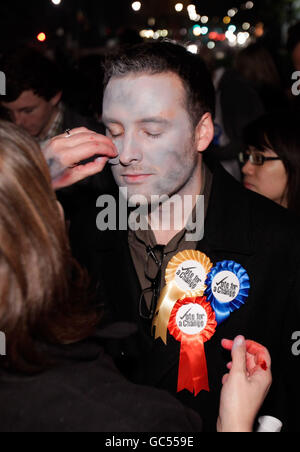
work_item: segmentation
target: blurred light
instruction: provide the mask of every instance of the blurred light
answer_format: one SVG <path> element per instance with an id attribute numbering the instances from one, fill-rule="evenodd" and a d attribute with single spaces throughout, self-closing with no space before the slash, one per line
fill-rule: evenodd
<path id="1" fill-rule="evenodd" d="M 213 40 L 214 41 L 224 41 L 226 39 L 226 35 L 223 33 L 219 33 L 214 31 L 214 32 L 209 33 L 209 39 Z"/>
<path id="2" fill-rule="evenodd" d="M 215 53 L 217 54 L 215 55 L 217 60 L 223 60 L 225 57 L 226 56 L 224 52 L 220 51 Z"/>
<path id="3" fill-rule="evenodd" d="M 148 25 L 150 26 L 154 26 L 156 22 L 156 19 L 152 17 L 148 19 Z"/>
<path id="4" fill-rule="evenodd" d="M 57 6 L 60 5 L 62 0 L 51 0 L 53 4 Z"/>
<path id="5" fill-rule="evenodd" d="M 254 7 L 254 3 L 251 1 L 247 1 L 245 5 L 246 9 L 252 9 Z"/>
<path id="6" fill-rule="evenodd" d="M 193 4 L 191 4 L 187 6 L 187 8 L 190 20 L 197 21 L 199 21 L 201 17 L 201 16 L 197 14 L 196 10 L 196 6 Z"/>
<path id="7" fill-rule="evenodd" d="M 246 31 L 250 29 L 251 26 L 250 23 L 246 22 L 245 23 L 244 22 L 242 26 L 243 30 L 245 30 Z"/>
<path id="8" fill-rule="evenodd" d="M 193 44 L 192 45 L 188 45 L 187 49 L 190 53 L 197 54 L 198 52 L 198 46 Z"/>
<path id="9" fill-rule="evenodd" d="M 201 18 L 201 22 L 204 24 L 206 24 L 209 20 L 208 16 L 202 16 Z"/>
<path id="10" fill-rule="evenodd" d="M 224 24 L 229 24 L 231 22 L 231 18 L 229 16 L 225 16 L 223 19 Z"/>
<path id="11" fill-rule="evenodd" d="M 188 32 L 186 28 L 182 28 L 181 30 L 180 28 L 180 35 L 182 36 L 186 36 Z"/>
<path id="12" fill-rule="evenodd" d="M 210 49 L 211 50 L 215 48 L 216 44 L 212 41 L 210 41 L 210 43 L 209 41 L 207 45 L 208 49 Z"/>
<path id="13" fill-rule="evenodd" d="M 237 27 L 235 25 L 231 25 L 228 27 L 228 31 L 232 33 L 234 33 L 236 31 Z"/>
<path id="14" fill-rule="evenodd" d="M 140 35 L 143 38 L 150 39 L 154 37 L 154 31 L 152 30 L 141 30 Z"/>
<path id="15" fill-rule="evenodd" d="M 161 36 L 163 37 L 167 37 L 169 33 L 168 30 L 164 29 L 165 30 L 161 30 Z"/>
<path id="16" fill-rule="evenodd" d="M 233 17 L 236 15 L 237 11 L 237 9 L 230 9 L 229 11 L 228 9 L 227 15 L 232 18 Z"/>
<path id="17" fill-rule="evenodd" d="M 231 31 L 227 31 L 225 34 L 225 35 L 228 40 L 230 44 L 236 44 L 237 38 L 237 36 Z"/>
<path id="18" fill-rule="evenodd" d="M 204 26 L 202 28 L 202 35 L 206 35 L 207 34 L 209 30 L 208 27 Z"/>
<path id="19" fill-rule="evenodd" d="M 142 5 L 141 2 L 137 1 L 132 3 L 132 8 L 134 11 L 138 11 L 140 10 Z"/>
<path id="20" fill-rule="evenodd" d="M 178 13 L 179 12 L 183 11 L 184 5 L 182 3 L 178 3 L 175 5 L 175 9 Z"/>
<path id="21" fill-rule="evenodd" d="M 246 43 L 250 36 L 250 34 L 246 32 L 247 33 L 240 32 L 239 34 L 238 32 L 237 39 L 237 43 L 242 46 Z"/>
<path id="22" fill-rule="evenodd" d="M 196 36 L 200 36 L 202 34 L 202 30 L 200 26 L 199 25 L 195 25 L 193 28 L 193 34 Z"/>
<path id="23" fill-rule="evenodd" d="M 45 33 L 39 33 L 37 37 L 38 41 L 43 42 L 45 42 L 47 38 Z"/>
<path id="24" fill-rule="evenodd" d="M 258 37 L 262 37 L 264 34 L 264 24 L 261 22 L 260 22 L 256 25 L 255 30 L 255 36 Z"/>

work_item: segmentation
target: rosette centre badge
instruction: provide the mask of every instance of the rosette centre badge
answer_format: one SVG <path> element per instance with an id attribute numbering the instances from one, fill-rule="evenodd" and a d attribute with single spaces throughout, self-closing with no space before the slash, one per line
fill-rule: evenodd
<path id="1" fill-rule="evenodd" d="M 207 322 L 207 314 L 204 308 L 197 304 L 188 304 L 190 305 L 185 305 L 180 308 L 177 313 L 176 318 L 176 323 L 181 332 L 187 335 L 191 336 L 196 335 L 200 333 L 205 329 Z"/>
<path id="2" fill-rule="evenodd" d="M 240 291 L 240 284 L 239 280 L 235 274 L 231 272 L 227 271 L 222 271 L 213 278 L 212 283 L 212 291 L 215 297 L 219 302 L 223 303 L 227 303 L 231 302 L 236 299 Z"/>

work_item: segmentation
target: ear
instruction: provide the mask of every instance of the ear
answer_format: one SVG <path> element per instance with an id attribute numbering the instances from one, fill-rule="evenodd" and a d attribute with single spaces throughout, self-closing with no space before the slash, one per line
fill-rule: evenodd
<path id="1" fill-rule="evenodd" d="M 208 147 L 212 141 L 214 137 L 214 126 L 211 114 L 209 113 L 205 113 L 202 117 L 197 126 L 195 132 L 195 141 L 196 147 L 198 152 L 204 152 Z"/>
<path id="2" fill-rule="evenodd" d="M 62 91 L 59 91 L 54 97 L 50 99 L 50 102 L 53 107 L 56 107 L 61 100 L 62 96 Z"/>

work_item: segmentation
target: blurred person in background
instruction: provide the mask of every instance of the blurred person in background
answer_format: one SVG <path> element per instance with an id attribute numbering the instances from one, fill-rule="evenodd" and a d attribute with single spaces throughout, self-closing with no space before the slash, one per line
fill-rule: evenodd
<path id="1" fill-rule="evenodd" d="M 6 334 L 7 356 L 0 356 L 0 431 L 5 432 L 164 432 L 199 432 L 202 427 L 200 418 L 191 410 L 186 408 L 165 392 L 129 383 L 119 374 L 111 360 L 104 353 L 99 341 L 105 331 L 97 327 L 102 313 L 91 308 L 87 290 L 87 282 L 84 274 L 72 257 L 61 212 L 51 185 L 51 180 L 47 165 L 35 141 L 11 124 L 0 121 L 0 330 Z M 270 356 L 266 349 L 238 336 L 234 342 L 226 340 L 221 343 L 225 349 L 232 351 L 232 363 L 228 365 L 230 372 L 224 377 L 217 431 L 252 431 L 255 417 L 267 394 L 272 381 Z M 108 334 L 122 336 L 122 326 L 118 323 Z"/>
<path id="2" fill-rule="evenodd" d="M 299 120 L 298 115 L 292 110 L 285 110 L 271 113 L 263 117 L 256 121 L 247 128 L 245 132 L 245 140 L 248 146 L 248 150 L 240 157 L 244 165 L 242 169 L 245 187 L 270 199 L 283 207 L 287 208 L 299 216 L 300 212 L 300 143 Z"/>
<path id="3" fill-rule="evenodd" d="M 6 75 L 7 87 L 7 96 L 1 96 L 1 104 L 10 120 L 31 135 L 39 144 L 43 151 L 47 146 L 48 142 L 54 137 L 69 129 L 80 127 L 86 127 L 98 133 L 104 133 L 104 127 L 94 119 L 85 117 L 70 108 L 63 102 L 64 86 L 69 84 L 73 89 L 72 95 L 78 99 L 72 75 L 68 72 L 65 80 L 60 68 L 53 62 L 34 49 L 27 47 L 9 53 L 3 57 L 0 63 L 0 67 Z M 103 174 L 100 178 L 96 176 L 80 183 L 76 186 L 60 190 L 57 194 L 68 218 L 71 211 L 76 210 L 79 203 L 83 202 L 93 193 L 101 188 L 107 179 Z M 74 108 L 77 102 L 71 103 Z M 102 99 L 99 95 L 98 103 Z"/>
<path id="4" fill-rule="evenodd" d="M 104 129 L 97 122 L 82 116 L 69 108 L 62 102 L 63 90 L 63 76 L 58 66 L 53 62 L 34 49 L 27 47 L 9 53 L 3 57 L 0 63 L 2 71 L 6 74 L 7 88 L 7 94 L 1 98 L 1 102 L 2 106 L 6 111 L 10 119 L 18 126 L 27 131 L 30 135 L 36 139 L 42 148 L 47 144 L 50 139 L 60 134 L 67 129 L 84 126 L 101 133 Z"/>
<path id="5" fill-rule="evenodd" d="M 263 102 L 254 88 L 246 79 L 233 68 L 218 67 L 213 69 L 213 80 L 216 93 L 216 114 L 214 120 L 215 132 L 214 141 L 210 146 L 208 151 L 209 155 L 214 156 L 231 175 L 241 182 L 241 174 L 238 160 L 238 156 L 240 152 L 244 151 L 245 147 L 243 140 L 243 129 L 250 123 L 265 113 Z"/>
<path id="6" fill-rule="evenodd" d="M 300 22 L 299 22 L 290 27 L 290 28 L 288 32 L 288 38 L 287 47 L 292 59 L 293 66 L 296 71 L 300 71 Z"/>
<path id="7" fill-rule="evenodd" d="M 256 91 L 260 97 L 264 106 L 266 112 L 279 109 L 287 106 L 287 102 L 282 85 L 279 73 L 274 60 L 269 50 L 260 43 L 254 43 L 239 52 L 236 58 L 235 66 L 239 74 L 246 80 L 247 80 Z"/>

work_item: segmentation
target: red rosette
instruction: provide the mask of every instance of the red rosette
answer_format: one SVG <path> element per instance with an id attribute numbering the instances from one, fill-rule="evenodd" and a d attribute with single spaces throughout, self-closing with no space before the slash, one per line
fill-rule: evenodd
<path id="1" fill-rule="evenodd" d="M 207 367 L 204 344 L 212 338 L 215 333 L 217 325 L 215 313 L 210 304 L 205 297 L 193 297 L 179 300 L 175 305 L 170 318 L 168 328 L 170 333 L 177 341 L 181 342 L 178 379 L 178 392 L 186 389 L 196 396 L 203 390 L 209 391 L 209 387 Z"/>

